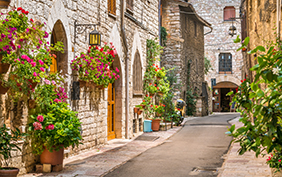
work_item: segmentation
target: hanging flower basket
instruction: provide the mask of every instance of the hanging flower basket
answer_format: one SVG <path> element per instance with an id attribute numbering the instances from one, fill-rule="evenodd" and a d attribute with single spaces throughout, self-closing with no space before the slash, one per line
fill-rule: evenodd
<path id="1" fill-rule="evenodd" d="M 2 85 L 4 84 L 1 80 L 0 83 L 0 94 L 5 94 L 10 88 L 11 87 L 6 87 Z"/>
<path id="2" fill-rule="evenodd" d="M 161 77 L 157 77 L 156 76 L 157 80 L 161 80 Z"/>
<path id="3" fill-rule="evenodd" d="M 154 96 L 156 94 L 154 93 L 149 93 L 150 96 Z"/>
<path id="4" fill-rule="evenodd" d="M 144 109 L 146 105 L 142 104 L 139 105 Z"/>
<path id="5" fill-rule="evenodd" d="M 143 111 L 141 110 L 140 110 L 136 113 L 139 115 L 141 115 Z"/>
<path id="6" fill-rule="evenodd" d="M 0 8 L 7 8 L 9 5 L 11 1 L 12 0 L 0 0 Z"/>
<path id="7" fill-rule="evenodd" d="M 165 94 L 162 92 L 158 92 L 159 97 L 160 96 L 163 96 Z"/>
<path id="8" fill-rule="evenodd" d="M 30 109 L 32 109 L 36 107 L 36 104 L 34 99 L 30 99 L 29 101 L 28 99 L 28 105 Z"/>
<path id="9" fill-rule="evenodd" d="M 138 113 L 138 112 L 140 108 L 136 107 L 134 107 L 134 113 Z"/>
<path id="10" fill-rule="evenodd" d="M 8 70 L 10 66 L 10 64 L 5 63 L 0 63 L 0 69 L 0 74 L 7 73 Z M 0 55 L 0 62 L 2 61 L 2 59 L 3 55 L 1 53 Z"/>

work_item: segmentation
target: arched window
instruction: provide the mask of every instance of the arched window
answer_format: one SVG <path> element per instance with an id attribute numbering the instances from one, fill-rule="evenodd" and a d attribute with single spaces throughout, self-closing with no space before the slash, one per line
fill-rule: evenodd
<path id="1" fill-rule="evenodd" d="M 230 53 L 220 53 L 219 58 L 219 73 L 222 74 L 231 74 L 232 72 L 232 54 Z"/>
<path id="2" fill-rule="evenodd" d="M 142 80 L 142 68 L 140 56 L 139 52 L 137 51 L 135 54 L 133 66 L 133 93 L 136 94 L 142 94 L 143 83 Z"/>
<path id="3" fill-rule="evenodd" d="M 229 21 L 234 20 L 236 19 L 232 19 L 230 18 L 235 18 L 235 8 L 232 6 L 228 6 L 224 8 L 224 21 Z"/>

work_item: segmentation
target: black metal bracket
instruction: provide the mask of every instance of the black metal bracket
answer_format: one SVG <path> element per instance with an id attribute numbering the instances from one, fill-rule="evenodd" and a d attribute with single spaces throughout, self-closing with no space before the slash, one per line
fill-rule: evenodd
<path id="1" fill-rule="evenodd" d="M 97 24 L 79 24 L 78 25 L 77 20 L 75 20 L 74 25 L 74 44 L 76 44 L 76 36 L 77 38 L 76 34 L 81 34 L 85 33 L 85 40 L 87 40 L 87 36 L 86 31 L 88 29 L 92 29 L 94 26 L 95 31 L 96 30 L 96 26 L 101 24 L 100 23 L 100 22 Z"/>

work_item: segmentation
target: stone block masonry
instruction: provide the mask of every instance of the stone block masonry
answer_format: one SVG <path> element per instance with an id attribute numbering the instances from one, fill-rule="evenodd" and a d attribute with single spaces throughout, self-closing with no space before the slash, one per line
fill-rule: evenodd
<path id="1" fill-rule="evenodd" d="M 73 73 L 70 67 L 71 60 L 81 52 L 87 52 L 89 39 L 85 40 L 85 34 L 77 34 L 76 45 L 74 42 L 74 22 L 76 19 L 79 24 L 98 24 L 97 29 L 102 36 L 102 43 L 107 42 L 112 42 L 118 52 L 114 62 L 114 66 L 120 69 L 120 79 L 116 81 L 115 86 L 116 92 L 115 133 L 117 138 L 125 139 L 126 131 L 126 82 L 129 82 L 129 104 L 128 137 L 131 138 L 140 133 L 138 128 L 136 134 L 133 130 L 133 121 L 135 118 L 133 112 L 134 107 L 142 102 L 142 96 L 135 96 L 133 92 L 133 66 L 135 53 L 138 51 L 140 55 L 141 71 L 143 75 L 146 67 L 146 40 L 158 37 L 158 4 L 159 0 L 141 1 L 134 1 L 133 10 L 125 9 L 126 13 L 124 19 L 126 38 L 129 51 L 125 53 L 124 41 L 121 36 L 121 17 L 120 0 L 116 0 L 116 15 L 108 14 L 108 0 L 80 1 L 82 0 L 42 0 L 38 1 L 34 0 L 12 0 L 10 6 L 22 7 L 30 12 L 28 17 L 33 19 L 37 22 L 46 24 L 45 30 L 56 35 L 57 39 L 63 42 L 65 46 L 65 51 L 64 55 L 60 55 L 58 62 L 58 68 L 62 70 L 66 77 L 69 100 L 70 105 L 73 110 L 78 112 L 78 116 L 82 123 L 82 128 L 83 144 L 73 149 L 69 148 L 65 150 L 65 157 L 67 158 L 90 150 L 105 145 L 108 141 L 107 135 L 108 130 L 107 123 L 108 116 L 107 105 L 108 92 L 107 88 L 101 90 L 86 88 L 81 88 L 80 93 L 80 100 L 71 101 L 72 82 L 78 80 L 77 75 Z M 16 126 L 26 130 L 26 125 L 28 118 L 28 111 L 26 107 L 22 102 L 15 106 L 19 107 L 16 112 L 12 111 L 8 109 L 9 101 L 7 95 L 1 95 L 0 106 L 0 124 L 1 126 L 4 122 L 12 128 Z M 15 153 L 11 162 L 11 166 L 20 168 L 21 174 L 34 170 L 34 164 L 39 162 L 38 157 L 32 155 L 29 140 L 23 144 L 23 151 Z M 1 12 L 6 12 L 10 9 L 2 9 Z M 126 66 L 126 62 L 128 62 L 128 73 Z M 129 81 L 126 80 L 126 75 L 128 75 Z M 49 35 L 49 41 L 51 41 L 51 35 Z M 88 29 L 86 33 L 91 32 Z M 140 117 L 142 122 L 142 114 Z"/>

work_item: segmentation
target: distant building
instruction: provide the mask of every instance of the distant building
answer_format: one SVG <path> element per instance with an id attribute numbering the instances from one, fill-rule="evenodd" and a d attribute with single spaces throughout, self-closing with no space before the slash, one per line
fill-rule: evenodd
<path id="1" fill-rule="evenodd" d="M 232 40 L 236 38 L 235 34 L 232 38 L 229 34 L 229 29 L 233 24 L 237 30 L 237 34 L 240 34 L 241 28 L 241 20 L 236 18 L 240 16 L 240 1 L 234 0 L 190 0 L 190 2 L 195 8 L 197 13 L 199 13 L 203 18 L 211 23 L 213 27 L 213 32 L 205 37 L 205 55 L 211 62 L 213 70 L 209 71 L 205 78 L 211 88 L 213 88 L 213 101 L 212 108 L 213 112 L 230 112 L 230 106 L 229 104 L 232 98 L 225 95 L 230 91 L 235 89 L 239 85 L 242 78 L 241 73 L 243 62 L 242 52 L 235 51 L 242 45 L 236 44 Z"/>
<path id="2" fill-rule="evenodd" d="M 180 86 L 177 97 L 182 98 L 184 101 L 186 97 L 187 86 L 189 86 L 193 92 L 197 93 L 197 105 L 196 116 L 203 116 L 208 115 L 208 95 L 207 88 L 204 77 L 204 27 L 212 28 L 209 23 L 201 18 L 195 11 L 192 5 L 187 2 L 179 0 L 166 0 L 161 2 L 161 25 L 166 28 L 168 34 L 167 36 L 167 40 L 163 55 L 161 59 L 161 65 L 167 68 L 175 67 L 177 83 Z"/>

